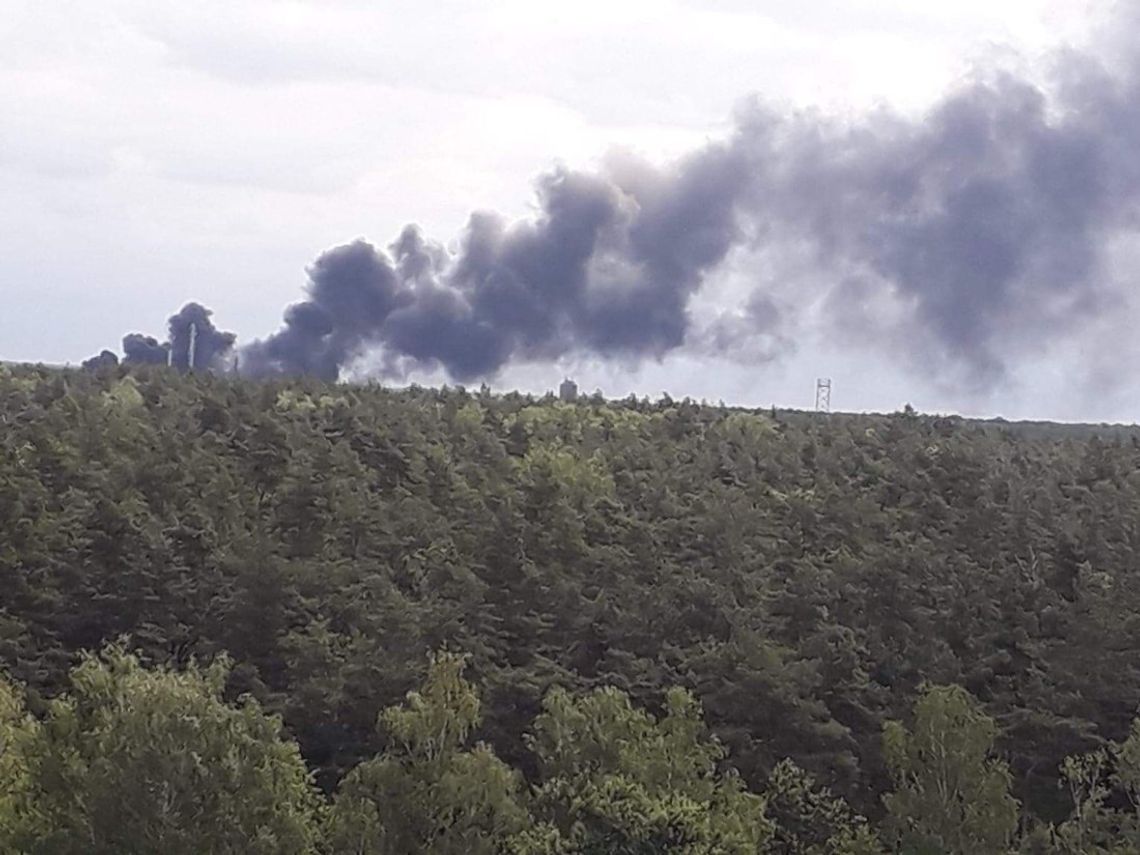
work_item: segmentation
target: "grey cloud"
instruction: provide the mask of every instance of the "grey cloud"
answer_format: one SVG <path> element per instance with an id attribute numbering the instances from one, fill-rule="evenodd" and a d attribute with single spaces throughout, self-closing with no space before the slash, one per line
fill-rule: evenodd
<path id="1" fill-rule="evenodd" d="M 1140 196 L 1134 155 L 1138 114 L 1132 81 L 1091 75 L 1085 58 L 1070 58 L 1067 73 L 1081 75 L 1079 86 L 1070 78 L 1067 99 L 1052 102 L 1035 85 L 1007 76 L 976 82 L 951 95 L 919 122 L 878 116 L 848 128 L 812 119 L 793 121 L 768 154 L 771 178 L 753 212 L 785 240 L 796 238 L 814 246 L 820 262 L 839 279 L 867 276 L 889 288 L 908 308 L 914 347 L 974 384 L 985 385 L 1004 375 L 1008 358 L 1043 332 L 1068 333 L 1111 303 L 1113 285 L 1104 277 L 1101 264 L 1107 238 L 1124 227 Z M 836 289 L 837 300 L 853 291 Z"/>

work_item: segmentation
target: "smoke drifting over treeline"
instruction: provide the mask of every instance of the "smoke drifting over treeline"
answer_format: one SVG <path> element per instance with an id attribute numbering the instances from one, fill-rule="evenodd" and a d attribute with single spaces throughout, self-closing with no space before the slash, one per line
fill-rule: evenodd
<path id="1" fill-rule="evenodd" d="M 731 357 L 759 335 L 776 339 L 807 320 L 851 341 L 889 348 L 961 382 L 984 385 L 1003 377 L 1009 361 L 1057 336 L 1071 334 L 1113 305 L 1120 292 L 1106 273 L 1108 246 L 1132 228 L 1140 195 L 1140 88 L 1136 62 L 1071 52 L 1056 58 L 1046 86 L 1009 72 L 981 73 L 915 120 L 882 110 L 844 121 L 808 113 L 787 116 L 755 100 L 740 108 L 731 134 L 663 167 L 617 156 L 598 172 L 557 169 L 537 180 L 537 214 L 514 224 L 491 212 L 474 212 L 456 245 L 448 248 L 409 225 L 386 250 L 360 240 L 328 250 L 311 265 L 306 299 L 287 308 L 281 330 L 236 352 L 237 369 L 251 376 L 306 374 L 333 379 L 365 352 L 385 374 L 442 366 L 456 381 L 491 376 L 511 361 L 550 360 L 575 352 L 626 359 L 657 358 L 684 346 Z M 171 320 L 169 343 L 131 334 L 123 343 L 128 362 L 166 362 L 187 368 L 218 365 L 229 357 L 234 337 L 215 330 L 204 308 L 191 303 Z M 735 306 L 721 306 L 722 316 L 696 322 L 692 302 L 710 277 L 727 270 L 746 287 Z M 199 337 L 193 366 L 188 365 L 188 330 L 193 323 Z M 1121 13 L 1120 27 L 1134 31 L 1136 15 Z"/>
<path id="2" fill-rule="evenodd" d="M 236 336 L 232 333 L 219 331 L 212 322 L 210 311 L 197 303 L 188 303 L 168 321 L 168 340 L 163 343 L 152 337 L 137 333 L 128 334 L 123 341 L 124 363 L 169 365 L 182 370 L 196 370 L 217 369 L 225 367 L 234 347 Z M 116 361 L 117 357 L 109 351 L 105 351 L 84 363 L 85 367 L 94 367 Z"/>

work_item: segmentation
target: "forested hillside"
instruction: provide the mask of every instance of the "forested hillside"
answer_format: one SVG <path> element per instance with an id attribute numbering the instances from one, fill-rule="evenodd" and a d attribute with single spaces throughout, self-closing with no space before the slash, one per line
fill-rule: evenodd
<path id="1" fill-rule="evenodd" d="M 0 841 L 9 830 L 17 852 L 192 852 L 916 852 L 1139 852 L 1140 732 L 1129 736 L 1140 702 L 1140 439 L 1126 433 L 1028 431 L 913 414 L 830 417 L 743 410 L 664 399 L 565 403 L 516 395 L 293 382 L 263 383 L 108 366 L 95 373 L 0 367 L 0 665 L 9 680 L 0 697 Z M 160 762 L 130 753 L 136 738 L 158 753 L 194 755 L 193 773 L 172 764 L 173 777 L 250 796 L 228 800 L 227 838 L 182 840 L 176 817 L 148 827 L 146 843 L 111 837 L 143 820 L 92 808 L 84 788 L 124 787 Z M 166 717 L 196 722 L 164 731 Z"/>

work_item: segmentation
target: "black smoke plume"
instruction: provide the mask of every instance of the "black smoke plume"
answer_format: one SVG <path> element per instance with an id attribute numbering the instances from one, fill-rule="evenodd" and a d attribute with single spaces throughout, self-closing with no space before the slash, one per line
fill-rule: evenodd
<path id="1" fill-rule="evenodd" d="M 169 340 L 161 343 L 154 338 L 137 333 L 128 334 L 123 341 L 124 363 L 170 365 L 180 370 L 202 370 L 223 368 L 232 351 L 236 338 L 233 333 L 219 331 L 211 321 L 212 312 L 194 302 L 187 304 L 168 320 Z M 102 357 L 95 357 L 90 364 Z"/>
<path id="2" fill-rule="evenodd" d="M 1055 58 L 1047 84 L 1010 73 L 981 72 L 916 119 L 881 110 L 845 122 L 812 113 L 787 115 L 755 101 L 740 109 L 732 134 L 659 169 L 629 157 L 613 159 L 597 173 L 558 169 L 537 181 L 537 215 L 513 224 L 490 212 L 473 213 L 455 247 L 447 248 L 409 225 L 385 251 L 361 240 L 325 252 L 310 268 L 306 298 L 288 309 L 280 331 L 241 349 L 238 359 L 243 375 L 310 374 L 333 380 L 364 353 L 385 373 L 440 366 L 460 382 L 492 375 L 513 360 L 551 360 L 572 352 L 624 359 L 658 358 L 682 346 L 744 359 L 764 351 L 750 345 L 760 336 L 781 346 L 799 329 L 889 350 L 951 379 L 982 386 L 1001 380 L 1011 359 L 1045 349 L 1120 303 L 1124 293 L 1106 272 L 1109 249 L 1134 228 L 1140 200 L 1140 88 L 1134 59 L 1068 52 Z M 697 321 L 692 303 L 713 273 L 731 272 L 737 301 L 711 320 Z M 170 345 L 134 336 L 123 343 L 129 361 L 160 361 L 171 347 L 176 365 L 186 358 L 186 323 L 172 321 Z M 233 340 L 209 327 L 201 357 L 209 364 L 227 352 Z M 1135 15 L 1121 13 L 1118 24 L 1134 33 Z"/>
<path id="3" fill-rule="evenodd" d="M 119 357 L 112 351 L 105 349 L 98 354 L 82 362 L 81 367 L 86 370 L 93 371 L 98 371 L 104 368 L 114 368 L 120 364 Z"/>
<path id="4" fill-rule="evenodd" d="M 122 343 L 125 364 L 166 364 L 169 360 L 169 344 L 160 342 L 153 337 L 137 333 L 132 333 L 125 336 Z"/>
<path id="5" fill-rule="evenodd" d="M 538 181 L 539 217 L 511 225 L 495 214 L 480 211 L 470 218 L 459 251 L 453 255 L 409 225 L 385 254 L 362 240 L 325 252 L 309 270 L 308 300 L 288 308 L 282 331 L 241 351 L 241 371 L 252 373 L 310 373 L 334 379 L 348 360 L 371 348 L 382 348 L 390 364 L 441 365 L 458 381 L 492 375 L 511 359 L 550 359 L 580 348 L 604 355 L 658 356 L 683 344 L 688 327 L 687 304 L 706 272 L 721 263 L 738 236 L 734 207 L 749 174 L 746 153 L 730 144 L 706 148 L 665 171 L 632 166 L 605 176 L 559 169 Z"/>

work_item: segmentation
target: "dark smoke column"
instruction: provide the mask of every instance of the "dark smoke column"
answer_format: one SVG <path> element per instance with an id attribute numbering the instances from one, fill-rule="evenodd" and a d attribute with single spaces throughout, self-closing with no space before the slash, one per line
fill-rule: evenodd
<path id="1" fill-rule="evenodd" d="M 411 368 L 441 366 L 457 381 L 492 376 L 511 360 L 549 360 L 575 350 L 634 359 L 659 357 L 684 343 L 689 326 L 688 300 L 700 288 L 704 274 L 719 265 L 738 238 L 737 202 L 753 176 L 745 150 L 735 143 L 711 145 L 664 170 L 628 161 L 602 176 L 560 169 L 538 181 L 539 217 L 510 225 L 494 213 L 473 214 L 455 255 L 425 239 L 415 227 L 407 227 L 386 253 L 361 240 L 325 252 L 309 270 L 308 299 L 289 308 L 281 331 L 240 351 L 240 372 L 253 375 L 310 374 L 334 380 L 348 363 L 369 349 L 382 352 L 386 371 L 397 375 Z"/>
<path id="2" fill-rule="evenodd" d="M 124 364 L 135 364 L 170 365 L 181 370 L 198 370 L 219 369 L 223 367 L 225 359 L 231 354 L 236 338 L 234 334 L 217 330 L 211 319 L 212 312 L 200 305 L 192 302 L 187 304 L 168 321 L 169 341 L 161 343 L 154 338 L 137 333 L 128 334 L 123 340 Z"/>
<path id="3" fill-rule="evenodd" d="M 218 331 L 211 320 L 212 312 L 199 304 L 191 302 L 187 304 L 175 315 L 170 318 L 168 324 L 172 362 L 174 367 L 184 370 L 204 370 L 221 368 L 224 360 L 232 351 L 236 338 L 234 333 Z"/>

